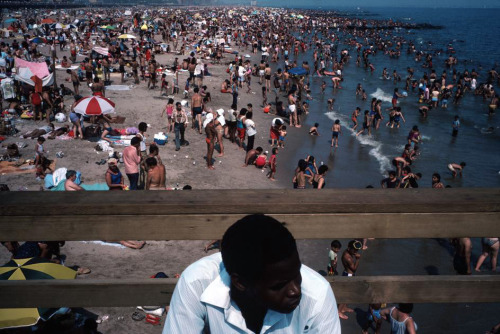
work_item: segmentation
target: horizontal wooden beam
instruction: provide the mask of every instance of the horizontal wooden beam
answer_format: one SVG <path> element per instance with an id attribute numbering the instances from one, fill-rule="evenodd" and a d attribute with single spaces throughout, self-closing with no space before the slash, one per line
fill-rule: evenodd
<path id="1" fill-rule="evenodd" d="M 57 215 L 61 216 L 92 215 L 141 215 L 226 214 L 240 214 L 261 213 L 268 214 L 367 213 L 451 213 L 474 212 L 500 212 L 500 188 L 459 188 L 438 190 L 434 189 L 344 189 L 304 190 L 283 189 L 265 190 L 202 190 L 153 192 L 149 191 L 99 192 L 0 192 L 0 210 L 1 222 L 9 220 L 8 216 L 29 216 L 36 217 Z"/>
<path id="2" fill-rule="evenodd" d="M 67 215 L 43 216 L 35 218 L 28 216 L 13 216 L 0 218 L 0 237 L 1 241 L 18 240 L 48 240 L 127 240 L 131 239 L 142 240 L 207 240 L 221 238 L 227 228 L 244 215 L 240 214 L 170 215 L 116 215 L 111 213 L 107 215 Z M 372 237 L 377 238 L 425 238 L 482 237 L 486 235 L 500 235 L 500 212 L 480 212 L 478 213 L 393 213 L 349 214 L 273 214 L 272 216 L 283 222 L 297 239 L 352 238 Z"/>
<path id="3" fill-rule="evenodd" d="M 0 281 L 0 308 L 43 307 L 119 307 L 145 305 L 168 305 L 175 287 L 177 279 L 107 279 L 101 280 L 83 279 L 71 280 L 8 281 Z M 367 276 L 365 277 L 328 277 L 334 291 L 338 303 L 349 303 L 364 304 L 378 302 L 394 303 L 399 302 L 428 303 L 453 303 L 500 302 L 500 295 L 493 291 L 498 291 L 500 276 Z"/>

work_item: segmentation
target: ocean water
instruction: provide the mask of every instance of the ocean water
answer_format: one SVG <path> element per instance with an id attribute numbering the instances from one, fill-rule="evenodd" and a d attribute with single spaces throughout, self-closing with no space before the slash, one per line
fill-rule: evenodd
<path id="1" fill-rule="evenodd" d="M 380 188 L 380 182 L 392 167 L 391 160 L 402 153 L 409 132 L 413 125 L 418 125 L 422 135 L 420 157 L 411 165 L 412 171 L 422 173 L 423 177 L 419 182 L 420 187 L 431 187 L 431 175 L 436 172 L 440 173 L 442 182 L 453 187 L 500 187 L 500 112 L 492 116 L 488 115 L 488 102 L 468 92 L 457 107 L 450 102 L 447 109 L 438 108 L 430 111 L 427 118 L 420 117 L 417 93 L 409 92 L 408 97 L 399 100 L 406 122 L 393 129 L 384 126 L 389 117 L 386 111 L 380 127 L 369 135 L 356 136 L 352 129 L 351 114 L 357 106 L 363 111 L 370 108 L 369 102 L 373 96 L 383 101 L 383 110 L 390 107 L 394 88 L 404 89 L 407 67 L 415 68 L 415 78 L 420 78 L 427 69 L 416 63 L 412 55 L 407 55 L 405 46 L 399 59 L 392 59 L 380 53 L 369 59 L 377 69 L 373 74 L 355 64 L 357 52 L 340 43 L 338 50 L 349 48 L 352 59 L 344 69 L 345 78 L 341 88 L 334 91 L 329 77 L 310 76 L 313 101 L 309 101 L 311 114 L 303 117 L 303 128 L 289 130 L 285 150 L 292 156 L 286 166 L 278 160 L 277 180 L 290 186 L 297 160 L 312 154 L 316 159 L 317 165 L 324 164 L 329 166 L 326 181 L 326 188 L 363 188 L 369 185 Z M 444 26 L 442 30 L 401 30 L 395 33 L 429 51 L 447 48 L 449 44 L 453 45 L 460 63 L 455 67 L 459 72 L 475 69 L 480 73 L 478 83 L 486 81 L 487 71 L 500 62 L 500 50 L 495 43 L 500 33 L 499 9 L 442 9 L 374 8 L 367 11 L 355 9 L 343 11 L 343 15 L 364 16 L 368 19 L 393 19 L 406 22 L 425 23 Z M 455 275 L 452 264 L 452 250 L 445 239 L 408 239 L 386 240 L 369 241 L 369 249 L 362 253 L 359 275 Z M 413 314 L 422 333 L 481 333 L 497 324 L 500 304 L 418 304 Z M 298 242 L 303 262 L 313 268 L 323 268 L 330 240 L 308 240 Z M 365 305 L 350 305 L 357 310 L 355 319 L 342 322 L 343 332 L 356 334 L 364 320 Z M 335 119 L 340 120 L 342 131 L 337 149 L 330 149 L 331 127 Z M 448 162 L 467 162 L 462 178 L 453 178 L 447 168 Z M 403 80 L 395 85 L 391 80 L 381 80 L 381 74 L 384 67 L 391 73 L 395 68 Z M 445 68 L 446 53 L 432 57 L 438 77 Z M 474 266 L 481 251 L 480 239 L 474 237 L 471 261 Z M 461 126 L 458 137 L 451 137 L 454 115 L 460 115 Z M 368 96 L 367 102 L 356 98 L 355 90 L 358 83 L 362 84 Z M 321 137 L 308 136 L 308 129 L 317 121 Z M 312 51 L 298 56 L 298 64 L 307 61 L 313 64 Z M 334 111 L 326 109 L 329 98 L 335 98 Z M 323 95 L 319 88 L 324 79 L 329 86 Z M 360 114 L 358 130 L 363 120 Z M 446 68 L 450 79 L 452 71 Z M 345 246 L 349 240 L 340 240 Z M 279 98 L 286 101 L 283 93 Z"/>
<path id="2" fill-rule="evenodd" d="M 384 118 L 379 129 L 372 132 L 372 136 L 362 135 L 356 137 L 351 129 L 351 114 L 356 107 L 360 107 L 362 112 L 358 120 L 361 127 L 363 110 L 369 109 L 371 97 L 381 98 L 383 109 L 390 107 L 393 90 L 398 87 L 400 91 L 404 90 L 407 66 L 415 69 L 415 78 L 421 78 L 424 72 L 430 73 L 429 69 L 421 67 L 421 63 L 416 63 L 413 55 L 408 55 L 404 45 L 400 59 L 392 59 L 380 53 L 370 58 L 376 69 L 373 73 L 355 65 L 356 51 L 341 43 L 337 49 L 348 48 L 352 59 L 344 69 L 344 81 L 341 89 L 333 90 L 330 77 L 311 75 L 310 80 L 313 99 L 310 103 L 310 114 L 302 120 L 306 129 L 316 122 L 320 124 L 321 137 L 302 140 L 299 146 L 292 146 L 295 151 L 293 162 L 308 155 L 314 155 L 317 162 L 322 161 L 330 167 L 326 180 L 328 187 L 343 188 L 360 188 L 369 185 L 378 186 L 388 170 L 392 169 L 391 158 L 401 155 L 408 134 L 413 125 L 417 125 L 423 137 L 420 156 L 411 167 L 413 171 L 422 173 L 423 177 L 419 183 L 421 187 L 430 187 L 432 173 L 439 172 L 444 183 L 453 187 L 500 187 L 500 158 L 498 144 L 500 137 L 500 115 L 488 116 L 488 102 L 468 92 L 457 107 L 450 102 L 447 109 L 432 109 L 427 118 L 420 117 L 417 93 L 409 92 L 408 97 L 399 101 L 406 121 L 398 130 L 385 127 L 389 112 L 384 112 Z M 500 33 L 500 21 L 495 19 L 500 13 L 500 9 L 436 9 L 374 8 L 367 11 L 355 9 L 342 11 L 342 15 L 349 15 L 371 19 L 392 19 L 405 22 L 433 24 L 443 26 L 440 30 L 401 30 L 393 32 L 416 44 L 417 48 L 430 51 L 445 49 L 451 44 L 460 63 L 454 68 L 460 72 L 474 69 L 480 73 L 477 83 L 486 82 L 487 71 L 500 62 L 500 52 L 495 40 Z M 341 120 L 343 132 L 339 140 L 339 149 L 330 150 L 331 127 L 335 119 Z M 434 68 L 439 77 L 443 70 L 447 70 L 449 81 L 453 70 L 445 68 L 444 61 L 447 57 L 446 51 L 433 57 Z M 463 178 L 453 179 L 446 166 L 450 163 L 467 162 Z M 395 86 L 391 80 L 382 80 L 381 75 L 383 68 L 387 68 L 390 75 L 396 69 L 402 78 Z M 458 137 L 451 137 L 451 125 L 456 114 L 460 117 L 461 125 Z M 355 88 L 358 83 L 362 84 L 368 96 L 367 102 L 355 98 Z M 313 64 L 312 51 L 299 55 L 298 62 L 307 61 Z M 334 112 L 328 111 L 326 101 L 330 98 L 336 98 Z M 325 94 L 320 94 L 319 87 L 324 79 L 328 84 Z M 294 165 L 281 175 L 287 179 L 292 177 Z M 293 136 L 293 128 L 289 133 Z"/>

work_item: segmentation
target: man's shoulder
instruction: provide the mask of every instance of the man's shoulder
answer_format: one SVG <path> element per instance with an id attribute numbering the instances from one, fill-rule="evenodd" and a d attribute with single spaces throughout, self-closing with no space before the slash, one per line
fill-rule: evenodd
<path id="1" fill-rule="evenodd" d="M 301 268 L 302 282 L 301 288 L 303 294 L 312 298 L 317 301 L 324 300 L 326 295 L 326 291 L 331 288 L 330 283 L 322 276 L 314 270 L 303 264 Z"/>
<path id="2" fill-rule="evenodd" d="M 208 280 L 210 281 L 216 278 L 220 273 L 223 268 L 222 256 L 220 252 L 219 252 L 212 255 L 204 257 L 188 266 L 183 273 L 183 277 L 188 283 L 193 281 L 202 280 Z"/>

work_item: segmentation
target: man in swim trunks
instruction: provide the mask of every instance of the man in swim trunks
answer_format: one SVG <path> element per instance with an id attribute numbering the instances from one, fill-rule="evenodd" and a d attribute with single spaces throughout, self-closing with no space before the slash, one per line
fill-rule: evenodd
<path id="1" fill-rule="evenodd" d="M 344 269 L 342 276 L 350 277 L 354 276 L 358 268 L 361 255 L 357 252 L 362 248 L 362 243 L 357 240 L 351 240 L 348 244 L 347 249 L 343 253 L 341 259 Z M 351 313 L 354 311 L 346 305 L 348 304 L 340 304 L 338 308 L 339 310 L 339 317 L 343 319 L 348 319 L 348 317 L 343 313 L 347 312 Z"/>
<path id="2" fill-rule="evenodd" d="M 263 148 L 262 147 L 258 147 L 256 148 L 251 150 L 247 152 L 244 165 L 241 167 L 247 167 L 248 165 L 252 165 L 256 163 L 255 162 L 258 156 L 262 154 L 263 150 Z"/>
<path id="3" fill-rule="evenodd" d="M 78 76 L 76 71 L 69 69 L 66 70 L 67 74 L 70 74 L 75 94 L 75 95 L 79 95 L 79 88 L 80 84 Z"/>
<path id="4" fill-rule="evenodd" d="M 202 98 L 200 94 L 199 93 L 199 88 L 195 86 L 194 91 L 194 95 L 192 96 L 191 103 L 193 121 L 192 123 L 192 127 L 194 130 L 196 125 L 200 134 L 202 133 L 202 124 L 201 120 L 202 108 Z"/>
<path id="5" fill-rule="evenodd" d="M 146 158 L 146 163 L 148 170 L 145 190 L 166 190 L 165 183 L 165 175 L 161 173 L 161 168 L 159 168 L 157 160 L 153 157 Z"/>

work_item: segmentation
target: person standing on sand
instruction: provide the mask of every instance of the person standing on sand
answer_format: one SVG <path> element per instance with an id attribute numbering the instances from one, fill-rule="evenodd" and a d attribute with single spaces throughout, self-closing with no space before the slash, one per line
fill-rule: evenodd
<path id="1" fill-rule="evenodd" d="M 201 119 L 202 109 L 202 98 L 200 94 L 199 93 L 199 88 L 195 86 L 194 91 L 194 95 L 192 96 L 191 103 L 191 108 L 193 120 L 192 125 L 192 129 L 196 129 L 195 128 L 196 125 L 200 134 L 202 133 L 202 123 Z"/>
<path id="2" fill-rule="evenodd" d="M 288 102 L 289 116 L 290 126 L 293 126 L 298 127 L 297 116 L 296 100 L 295 91 L 290 91 L 288 95 Z"/>
<path id="3" fill-rule="evenodd" d="M 276 161 L 277 161 L 276 157 L 278 152 L 278 148 L 276 147 L 275 146 L 272 150 L 272 154 L 269 160 L 268 165 L 269 163 L 270 172 L 268 173 L 268 177 L 271 181 L 275 181 L 275 179 L 274 177 L 276 173 L 276 167 L 277 165 Z"/>
<path id="4" fill-rule="evenodd" d="M 176 102 L 176 107 L 173 113 L 174 127 L 175 135 L 176 151 L 179 151 L 181 145 L 186 145 L 186 142 L 184 138 L 185 129 L 187 125 L 187 116 L 180 102 Z"/>
<path id="5" fill-rule="evenodd" d="M 212 113 L 208 113 L 203 124 L 204 129 L 205 128 L 207 148 L 207 153 L 206 158 L 207 164 L 207 168 L 211 170 L 215 169 L 212 159 L 215 145 L 215 141 L 217 136 L 217 133 L 214 122 L 214 116 Z"/>
<path id="6" fill-rule="evenodd" d="M 141 140 L 137 137 L 133 137 L 131 140 L 131 145 L 125 148 L 123 152 L 123 159 L 125 167 L 125 172 L 129 180 L 130 185 L 129 190 L 137 190 L 138 183 L 139 179 L 139 165 L 141 161 L 140 144 Z"/>
<path id="7" fill-rule="evenodd" d="M 253 116 L 253 112 L 250 111 L 246 113 L 245 118 L 244 124 L 245 126 L 247 137 L 247 146 L 246 150 L 247 152 L 253 149 L 255 140 L 255 136 L 257 132 L 255 122 L 252 120 Z"/>

